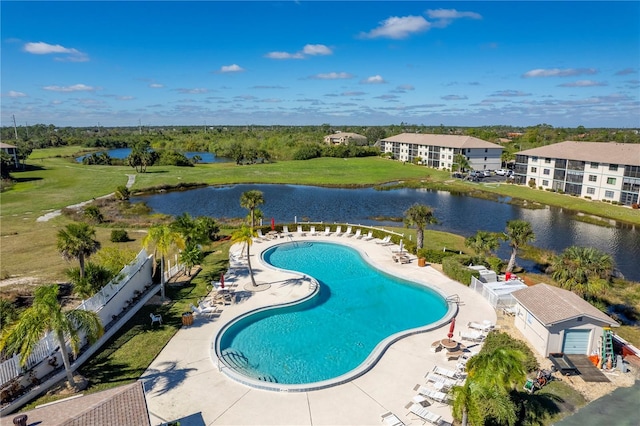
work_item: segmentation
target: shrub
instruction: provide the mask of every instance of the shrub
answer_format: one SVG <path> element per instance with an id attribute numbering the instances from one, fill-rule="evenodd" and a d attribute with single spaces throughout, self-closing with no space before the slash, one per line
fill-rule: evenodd
<path id="1" fill-rule="evenodd" d="M 442 262 L 443 272 L 450 278 L 468 286 L 471 282 L 471 277 L 474 276 L 478 279 L 480 275 L 479 271 L 470 269 L 467 266 L 475 260 L 471 256 L 465 255 L 453 255 L 455 256 L 445 257 Z"/>
<path id="2" fill-rule="evenodd" d="M 540 190 L 543 190 L 543 186 L 538 186 L 539 191 Z"/>
<path id="3" fill-rule="evenodd" d="M 456 253 L 438 250 L 428 249 L 422 249 L 418 250 L 417 254 L 419 258 L 420 257 L 425 258 L 427 262 L 439 264 L 442 264 L 444 258 L 456 255 Z"/>
<path id="4" fill-rule="evenodd" d="M 637 203 L 632 203 L 632 206 L 631 204 L 632 209 L 639 209 L 640 207 L 640 205 Z"/>
<path id="5" fill-rule="evenodd" d="M 532 189 L 534 189 L 536 185 L 536 183 L 535 179 L 531 178 L 528 182 L 528 186 Z"/>
<path id="6" fill-rule="evenodd" d="M 111 235 L 110 240 L 112 242 L 125 242 L 129 241 L 128 233 L 124 230 L 120 229 L 116 229 L 111 231 Z"/>
<path id="7" fill-rule="evenodd" d="M 532 372 L 539 369 L 539 365 L 535 356 L 527 344 L 523 341 L 513 338 L 506 333 L 497 331 L 493 331 L 486 336 L 481 352 L 493 352 L 494 350 L 503 348 L 508 349 L 515 349 L 520 351 L 525 354 L 526 358 L 523 364 L 524 367 L 527 372 Z"/>
<path id="8" fill-rule="evenodd" d="M 97 223 L 101 223 L 104 221 L 104 217 L 100 210 L 97 206 L 93 205 L 88 205 L 90 206 L 85 207 L 83 211 L 83 215 L 88 219 L 92 221 Z"/>

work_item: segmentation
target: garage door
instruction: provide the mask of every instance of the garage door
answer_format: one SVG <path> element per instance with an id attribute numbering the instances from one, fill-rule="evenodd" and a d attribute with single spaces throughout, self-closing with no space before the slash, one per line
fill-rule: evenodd
<path id="1" fill-rule="evenodd" d="M 586 355 L 590 352 L 588 351 L 589 339 L 591 330 L 566 330 L 564 335 L 563 348 L 563 353 L 570 354 L 582 354 Z"/>

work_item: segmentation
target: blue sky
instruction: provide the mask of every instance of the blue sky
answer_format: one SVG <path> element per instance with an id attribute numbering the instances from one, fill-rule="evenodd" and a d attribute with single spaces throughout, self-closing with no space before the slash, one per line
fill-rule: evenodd
<path id="1" fill-rule="evenodd" d="M 363 125 L 414 124 L 456 126 L 510 125 L 526 126 L 544 123 L 557 127 L 640 127 L 640 2 L 473 1 L 469 2 L 375 1 L 277 1 L 113 2 L 1 1 L 1 125 L 18 125 L 42 123 L 60 126 L 213 125 L 278 124 L 287 125 Z"/>

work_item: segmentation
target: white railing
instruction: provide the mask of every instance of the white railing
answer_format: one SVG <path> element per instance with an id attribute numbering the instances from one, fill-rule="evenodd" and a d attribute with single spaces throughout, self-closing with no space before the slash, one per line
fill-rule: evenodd
<path id="1" fill-rule="evenodd" d="M 124 267 L 114 280 L 89 299 L 82 302 L 77 309 L 81 309 L 89 311 L 97 312 L 107 304 L 130 280 L 143 266 L 147 260 L 148 256 L 143 248 L 132 262 Z M 2 386 L 19 376 L 26 370 L 31 368 L 48 357 L 58 348 L 58 344 L 54 337 L 51 333 L 47 333 L 39 342 L 31 353 L 25 366 L 20 366 L 19 359 L 19 354 L 15 354 L 10 358 L 0 363 L 0 386 Z"/>

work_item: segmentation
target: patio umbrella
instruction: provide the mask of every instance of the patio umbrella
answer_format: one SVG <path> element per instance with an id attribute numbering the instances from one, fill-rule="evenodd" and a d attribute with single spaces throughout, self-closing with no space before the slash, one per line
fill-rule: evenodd
<path id="1" fill-rule="evenodd" d="M 223 289 L 224 289 L 224 276 L 225 275 L 221 274 L 220 279 L 220 288 Z"/>
<path id="2" fill-rule="evenodd" d="M 455 317 L 454 317 L 451 322 L 450 325 L 449 332 L 447 335 L 450 341 L 453 336 L 454 336 L 455 322 Z"/>
<path id="3" fill-rule="evenodd" d="M 275 221 L 273 217 L 271 220 L 271 229 L 272 231 L 275 230 Z"/>

